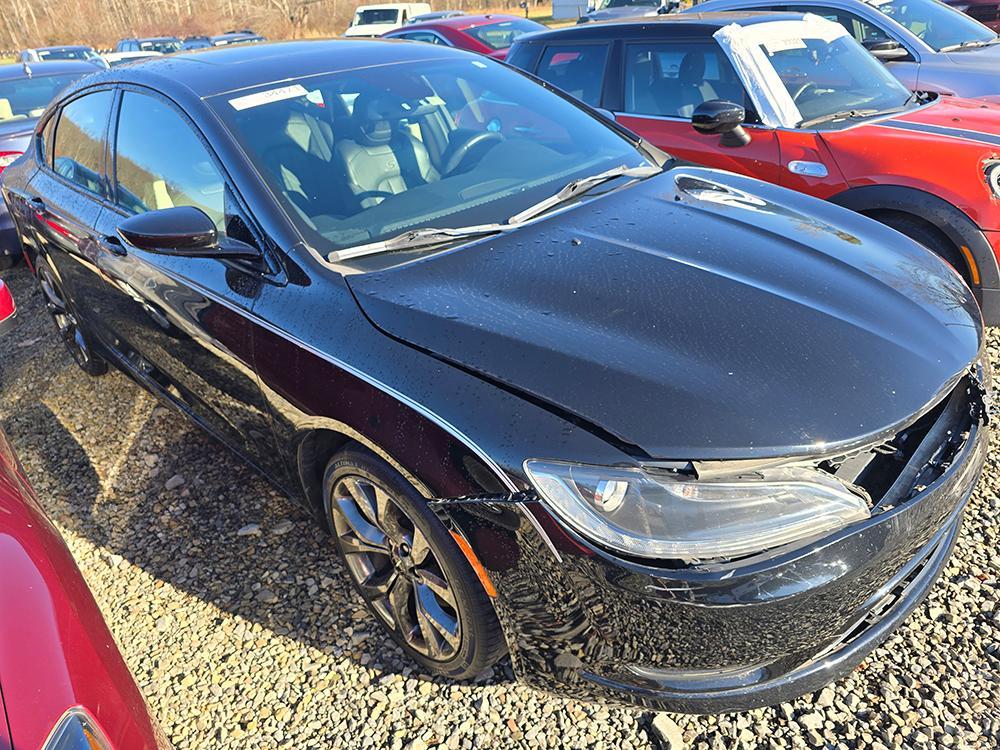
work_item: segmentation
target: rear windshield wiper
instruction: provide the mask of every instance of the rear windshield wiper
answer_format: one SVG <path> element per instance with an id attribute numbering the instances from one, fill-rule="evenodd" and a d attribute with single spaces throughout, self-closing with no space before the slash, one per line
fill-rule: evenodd
<path id="1" fill-rule="evenodd" d="M 496 234 L 506 231 L 588 191 L 605 182 L 621 177 L 644 178 L 660 173 L 661 167 L 646 165 L 631 167 L 623 165 L 604 172 L 570 182 L 557 193 L 510 217 L 506 222 L 455 228 L 437 228 L 429 227 L 409 230 L 388 239 L 333 251 L 326 256 L 331 264 L 354 258 L 389 252 L 422 248 L 464 240 L 469 240 Z"/>
<path id="2" fill-rule="evenodd" d="M 333 251 L 327 256 L 331 263 L 374 254 L 427 247 L 463 240 L 467 240 L 499 233 L 510 227 L 502 224 L 488 224 L 456 228 L 439 228 L 427 227 L 407 231 L 388 239 Z"/>
<path id="3" fill-rule="evenodd" d="M 569 201 L 608 181 L 622 177 L 641 178 L 649 177 L 662 172 L 662 167 L 650 165 L 643 165 L 632 167 L 622 165 L 597 174 L 571 181 L 556 193 L 512 216 L 507 220 L 507 224 L 514 225 L 527 221 L 559 205 Z"/>

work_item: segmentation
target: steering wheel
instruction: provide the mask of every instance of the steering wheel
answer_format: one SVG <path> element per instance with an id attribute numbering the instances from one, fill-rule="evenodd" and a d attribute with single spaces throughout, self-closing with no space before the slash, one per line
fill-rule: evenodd
<path id="1" fill-rule="evenodd" d="M 455 148 L 455 149 L 447 159 L 444 166 L 443 173 L 449 175 L 458 169 L 473 150 L 484 144 L 503 141 L 504 137 L 500 132 L 490 131 L 482 131 L 472 136 Z"/>
<path id="2" fill-rule="evenodd" d="M 798 88 L 792 96 L 793 102 L 797 102 L 803 94 L 807 91 L 811 89 L 815 89 L 818 87 L 814 81 L 807 81 Z"/>

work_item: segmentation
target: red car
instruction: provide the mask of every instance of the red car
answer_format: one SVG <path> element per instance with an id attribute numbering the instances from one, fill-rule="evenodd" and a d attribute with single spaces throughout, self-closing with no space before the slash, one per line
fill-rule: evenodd
<path id="1" fill-rule="evenodd" d="M 507 60 L 594 107 L 600 107 L 620 123 L 679 159 L 743 174 L 820 197 L 875 218 L 924 244 L 950 262 L 975 292 L 987 324 L 1000 324 L 1000 106 L 982 101 L 910 93 L 837 23 L 799 13 L 691 14 L 551 30 L 516 43 Z"/>
<path id="2" fill-rule="evenodd" d="M 150 715 L 90 592 L 62 538 L 43 512 L 4 434 L 0 432 L 0 604 L 0 750 L 150 750 L 170 747 Z M 0 333 L 10 327 L 16 309 L 8 289 L 0 279 Z"/>
<path id="3" fill-rule="evenodd" d="M 515 16 L 488 14 L 484 15 L 470 15 L 439 19 L 427 22 L 409 25 L 386 33 L 384 37 L 447 45 L 483 54 L 503 60 L 515 39 L 525 34 L 546 29 L 544 25 L 531 20 Z"/>
<path id="4" fill-rule="evenodd" d="M 996 0 L 946 0 L 947 4 L 965 13 L 995 31 L 1000 32 L 1000 2 Z"/>

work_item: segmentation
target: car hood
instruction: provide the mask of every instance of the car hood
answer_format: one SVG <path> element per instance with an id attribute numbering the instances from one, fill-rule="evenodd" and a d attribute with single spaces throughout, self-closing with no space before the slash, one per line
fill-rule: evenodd
<path id="1" fill-rule="evenodd" d="M 932 253 L 884 226 L 822 201 L 758 181 L 708 169 L 679 166 L 660 176 L 579 204 L 506 234 L 347 279 L 365 313 L 383 332 L 512 390 L 640 454 L 662 459 L 741 458 L 816 453 L 881 438 L 930 405 L 964 372 L 979 351 L 983 327 L 976 303 L 958 276 Z"/>
<path id="2" fill-rule="evenodd" d="M 980 67 L 985 71 L 989 71 L 995 75 L 997 65 L 1000 61 L 1000 44 L 991 44 L 990 46 L 945 53 L 950 63 L 963 67 Z"/>
<path id="3" fill-rule="evenodd" d="M 907 131 L 913 137 L 924 137 L 931 142 L 930 148 L 943 137 L 968 141 L 974 152 L 973 156 L 978 162 L 983 156 L 992 155 L 1000 148 L 1000 104 L 981 100 L 948 96 L 939 98 L 932 103 L 895 117 L 870 123 L 872 126 Z M 856 128 L 829 132 L 827 139 L 832 140 L 861 133 L 868 137 L 866 125 Z"/>

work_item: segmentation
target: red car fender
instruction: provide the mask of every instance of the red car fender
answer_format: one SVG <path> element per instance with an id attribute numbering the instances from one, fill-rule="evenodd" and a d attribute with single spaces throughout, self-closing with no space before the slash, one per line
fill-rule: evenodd
<path id="1" fill-rule="evenodd" d="M 0 571 L 0 603 L 0 687 L 11 741 L 14 748 L 40 748 L 60 718 L 69 709 L 80 705 L 95 721 L 116 750 L 152 750 L 170 747 L 150 715 L 94 600 L 65 543 L 45 515 L 27 484 L 5 437 L 0 432 Z M 0 748 L 5 737 L 0 730 Z"/>

